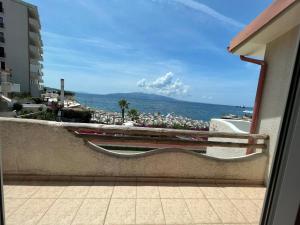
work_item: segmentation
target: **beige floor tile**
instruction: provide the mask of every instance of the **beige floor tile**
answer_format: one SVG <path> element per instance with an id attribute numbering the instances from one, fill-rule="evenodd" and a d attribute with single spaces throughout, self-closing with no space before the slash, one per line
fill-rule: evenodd
<path id="1" fill-rule="evenodd" d="M 104 222 L 105 217 L 107 210 L 109 202 L 109 199 L 85 199 L 83 203 L 79 209 L 72 223 L 72 225 L 80 225 L 84 224 L 93 225 L 102 225 Z"/>
<path id="2" fill-rule="evenodd" d="M 185 202 L 184 199 L 161 199 L 163 208 L 163 211 L 165 216 L 166 224 L 173 224 L 171 225 L 178 224 L 188 224 L 193 223 L 192 217 L 191 216 L 189 212 Z"/>
<path id="3" fill-rule="evenodd" d="M 33 194 L 39 190 L 40 186 L 33 186 L 17 185 L 19 186 L 14 186 L 10 188 L 8 192 L 7 192 L 5 197 L 8 198 L 30 198 Z"/>
<path id="4" fill-rule="evenodd" d="M 48 186 L 41 186 L 38 191 L 34 193 L 31 197 L 32 198 L 57 198 L 59 197 L 66 187 L 60 183 L 56 185 L 52 184 Z"/>
<path id="5" fill-rule="evenodd" d="M 221 219 L 223 223 L 247 223 L 247 221 L 244 217 L 235 206 L 231 203 L 229 199 L 228 200 L 222 199 L 209 199 L 209 201 L 211 204 L 214 210 L 218 215 L 220 219 Z"/>
<path id="6" fill-rule="evenodd" d="M 254 203 L 250 200 L 245 200 L 233 199 L 232 201 L 234 205 L 235 205 L 248 221 L 248 222 L 253 223 L 259 222 L 260 217 L 261 213 L 261 209 Z"/>
<path id="7" fill-rule="evenodd" d="M 160 196 L 157 184 L 151 183 L 139 183 L 137 186 L 137 198 L 160 198 Z"/>
<path id="8" fill-rule="evenodd" d="M 9 196 L 10 189 L 5 189 L 3 190 L 4 196 L 4 197 Z"/>
<path id="9" fill-rule="evenodd" d="M 86 198 L 111 198 L 113 191 L 114 187 L 114 183 L 110 182 L 97 182 L 92 186 L 91 186 L 87 195 Z"/>
<path id="10" fill-rule="evenodd" d="M 205 196 L 206 198 L 213 199 L 227 199 L 226 195 L 222 192 L 222 188 L 218 187 L 219 186 L 210 185 L 206 185 L 200 184 L 200 188 L 202 192 Z"/>
<path id="11" fill-rule="evenodd" d="M 134 182 L 122 182 L 120 183 L 116 183 L 113 191 L 112 198 L 136 198 L 136 189 L 137 191 L 136 183 Z"/>
<path id="12" fill-rule="evenodd" d="M 263 207 L 264 200 L 262 200 L 252 199 L 253 202 L 258 206 L 261 211 L 262 211 L 262 207 Z"/>
<path id="13" fill-rule="evenodd" d="M 92 183 L 84 183 L 74 182 L 76 183 L 71 183 L 69 186 L 65 187 L 63 191 L 60 195 L 59 198 L 68 198 L 72 199 L 79 198 L 85 198 L 87 195 L 91 186 L 92 186 Z"/>
<path id="14" fill-rule="evenodd" d="M 173 184 L 169 183 L 171 184 L 161 184 L 159 185 L 159 189 L 160 197 L 163 198 L 183 198 L 183 196 L 178 185 L 179 184 Z"/>
<path id="15" fill-rule="evenodd" d="M 84 199 L 57 199 L 51 207 L 38 223 L 38 225 L 55 225 L 53 224 L 62 225 L 70 225 L 78 210 L 83 200 Z"/>
<path id="16" fill-rule="evenodd" d="M 136 199 L 111 199 L 111 200 L 108 211 L 106 217 L 105 224 L 113 225 L 124 224 L 135 224 L 135 215 Z"/>
<path id="17" fill-rule="evenodd" d="M 29 200 L 25 202 L 22 206 L 11 215 L 7 218 L 6 223 L 8 225 L 36 225 L 37 223 L 46 212 L 56 199 L 42 199 L 44 200 L 36 199 L 29 199 Z"/>
<path id="18" fill-rule="evenodd" d="M 165 222 L 161 203 L 160 199 L 137 199 L 136 204 L 136 223 L 139 224 L 165 224 Z"/>
<path id="19" fill-rule="evenodd" d="M 201 190 L 198 186 L 197 184 L 183 184 L 185 185 L 180 185 L 180 188 L 179 186 L 181 193 L 182 193 L 184 198 L 204 198 L 204 195 Z"/>
<path id="20" fill-rule="evenodd" d="M 3 186 L 4 196 L 6 196 L 11 189 L 11 186 L 5 185 Z"/>
<path id="21" fill-rule="evenodd" d="M 260 200 L 264 199 L 266 191 L 266 188 L 262 187 L 242 187 L 240 188 L 242 192 L 246 195 L 247 195 L 248 198 L 253 199 L 262 199 Z"/>
<path id="22" fill-rule="evenodd" d="M 220 223 L 221 221 L 216 214 L 213 209 L 210 205 L 207 199 L 187 199 L 185 200 L 189 210 L 195 223 Z"/>
<path id="23" fill-rule="evenodd" d="M 13 213 L 20 207 L 21 207 L 21 205 L 25 203 L 28 199 L 6 199 L 4 200 L 5 210 L 5 216 L 7 217 L 11 215 Z"/>
<path id="24" fill-rule="evenodd" d="M 248 199 L 247 195 L 244 194 L 240 187 L 224 186 L 220 188 L 222 189 L 221 190 L 228 198 L 233 199 Z"/>

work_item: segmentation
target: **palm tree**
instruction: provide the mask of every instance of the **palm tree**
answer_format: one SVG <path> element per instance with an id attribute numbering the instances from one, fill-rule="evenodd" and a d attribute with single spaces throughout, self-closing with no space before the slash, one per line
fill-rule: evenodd
<path id="1" fill-rule="evenodd" d="M 122 116 L 122 123 L 124 123 L 125 111 L 125 109 L 128 109 L 129 104 L 126 99 L 121 99 L 121 101 L 120 99 L 118 103 L 119 105 L 121 110 Z"/>
<path id="2" fill-rule="evenodd" d="M 133 121 L 139 119 L 139 114 L 138 110 L 134 109 L 130 109 L 127 114 L 131 119 Z"/>

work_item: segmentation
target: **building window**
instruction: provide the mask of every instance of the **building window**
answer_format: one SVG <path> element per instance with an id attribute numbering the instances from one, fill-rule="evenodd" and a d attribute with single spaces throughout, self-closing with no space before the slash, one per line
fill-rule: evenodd
<path id="1" fill-rule="evenodd" d="M 1 61 L 1 70 L 5 70 L 5 62 Z"/>
<path id="2" fill-rule="evenodd" d="M 2 27 L 4 27 L 4 22 L 3 17 L 0 17 L 0 27 L 4 28 Z"/>
<path id="3" fill-rule="evenodd" d="M 2 32 L 0 32 L 0 42 L 4 43 L 5 41 L 4 37 L 4 33 Z"/>
<path id="4" fill-rule="evenodd" d="M 3 5 L 2 1 L 1 3 L 0 1 L 0 12 L 4 12 Z"/>
<path id="5" fill-rule="evenodd" d="M 5 57 L 4 47 L 0 47 L 0 57 Z"/>

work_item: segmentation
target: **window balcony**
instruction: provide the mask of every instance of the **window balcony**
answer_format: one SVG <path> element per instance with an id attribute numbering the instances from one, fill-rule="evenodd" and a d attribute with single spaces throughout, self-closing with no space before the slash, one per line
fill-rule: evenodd
<path id="1" fill-rule="evenodd" d="M 41 68 L 41 65 L 43 64 L 35 63 L 37 64 L 31 63 L 30 66 L 30 72 L 34 72 L 39 73 L 37 72 L 41 73 L 42 66 Z"/>
<path id="2" fill-rule="evenodd" d="M 42 43 L 40 34 L 36 32 L 29 32 L 30 43 L 33 45 L 40 47 L 42 46 Z"/>
<path id="3" fill-rule="evenodd" d="M 37 72 L 31 72 L 30 74 L 30 78 L 33 80 L 40 80 L 42 76 L 40 72 L 39 71 Z"/>
<path id="4" fill-rule="evenodd" d="M 30 58 L 36 60 L 43 60 L 41 53 L 41 48 L 31 45 L 29 46 L 30 54 Z"/>
<path id="5" fill-rule="evenodd" d="M 39 20 L 39 14 L 37 8 L 30 8 L 32 7 L 28 8 L 28 10 L 29 18 L 30 18 L 34 19 Z"/>
<path id="6" fill-rule="evenodd" d="M 30 31 L 37 32 L 39 32 L 41 28 L 39 21 L 35 19 L 31 18 L 29 18 L 29 25 Z"/>

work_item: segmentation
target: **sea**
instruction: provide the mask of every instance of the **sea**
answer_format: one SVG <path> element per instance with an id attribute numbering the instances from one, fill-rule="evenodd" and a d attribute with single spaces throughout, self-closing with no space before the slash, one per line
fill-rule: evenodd
<path id="1" fill-rule="evenodd" d="M 244 114 L 243 111 L 248 110 L 252 111 L 252 107 L 247 107 L 224 105 L 193 102 L 179 100 L 163 96 L 150 94 L 140 93 L 122 93 L 102 95 L 96 94 L 76 93 L 75 97 L 78 102 L 83 105 L 94 109 L 98 109 L 113 112 L 120 112 L 118 102 L 121 98 L 125 98 L 129 103 L 129 108 L 136 108 L 139 112 L 148 113 L 159 113 L 163 115 L 166 115 L 170 113 L 174 113 L 179 116 L 184 116 L 196 120 L 210 121 L 211 118 L 220 118 L 225 115 L 231 114 L 241 116 Z"/>

